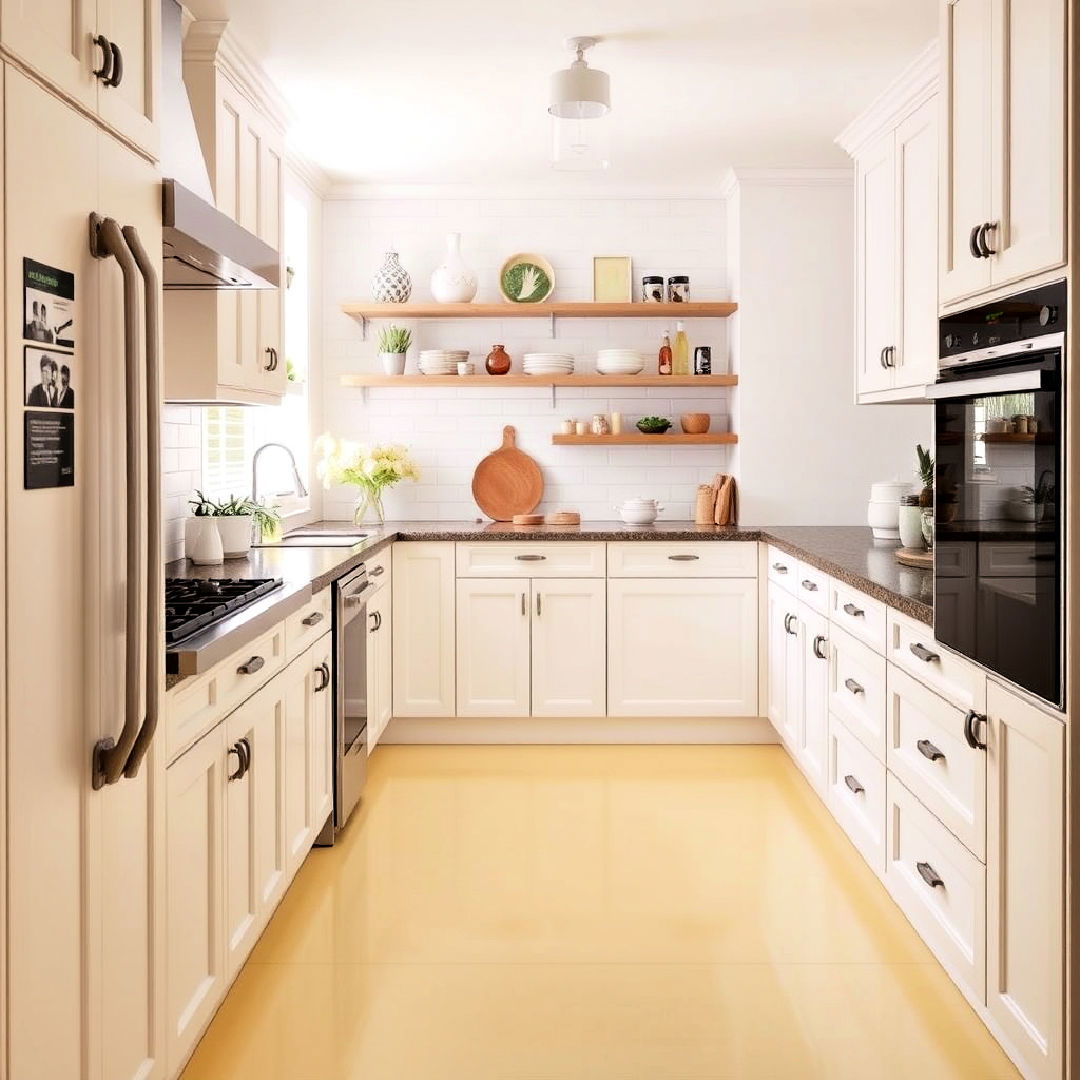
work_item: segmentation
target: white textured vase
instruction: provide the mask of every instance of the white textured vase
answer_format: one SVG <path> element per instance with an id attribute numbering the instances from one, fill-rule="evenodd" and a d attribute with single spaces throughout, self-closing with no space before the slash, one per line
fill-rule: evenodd
<path id="1" fill-rule="evenodd" d="M 212 565 L 222 563 L 225 555 L 216 517 L 195 517 L 194 534 L 191 539 L 189 557 L 195 565 Z"/>
<path id="2" fill-rule="evenodd" d="M 236 558 L 246 556 L 251 549 L 253 523 L 251 515 L 235 515 L 216 518 L 218 529 L 225 558 Z"/>
<path id="3" fill-rule="evenodd" d="M 400 264 L 398 253 L 393 251 L 387 251 L 383 263 L 372 279 L 372 296 L 375 301 L 381 303 L 406 303 L 411 296 L 412 284 L 410 275 Z"/>
<path id="4" fill-rule="evenodd" d="M 438 303 L 467 303 L 472 301 L 476 294 L 478 285 L 476 273 L 463 261 L 460 249 L 460 233 L 450 233 L 447 237 L 447 250 L 443 261 L 432 274 L 430 285 L 432 295 Z"/>

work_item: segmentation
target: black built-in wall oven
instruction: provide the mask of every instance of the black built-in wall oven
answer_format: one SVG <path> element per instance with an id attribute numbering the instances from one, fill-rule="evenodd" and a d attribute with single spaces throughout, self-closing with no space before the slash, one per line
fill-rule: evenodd
<path id="1" fill-rule="evenodd" d="M 1066 285 L 1058 282 L 941 319 L 939 377 L 929 392 L 935 402 L 936 479 L 935 484 L 934 629 L 937 640 L 1057 707 L 1064 707 L 1064 425 L 1064 334 L 1066 323 Z"/>

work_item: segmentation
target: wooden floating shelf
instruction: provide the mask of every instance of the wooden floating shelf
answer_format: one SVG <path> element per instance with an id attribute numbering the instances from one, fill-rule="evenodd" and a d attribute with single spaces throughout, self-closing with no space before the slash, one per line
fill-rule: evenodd
<path id="1" fill-rule="evenodd" d="M 1040 443 L 1049 444 L 1054 441 L 1054 435 L 1050 432 L 1024 433 L 1014 432 L 987 432 L 979 436 L 981 442 L 992 444 L 1027 444 Z"/>
<path id="2" fill-rule="evenodd" d="M 637 375 L 633 376 L 612 376 L 591 374 L 556 376 L 513 374 L 498 376 L 479 374 L 465 376 L 409 374 L 399 376 L 378 374 L 357 373 L 341 375 L 341 386 L 356 388 L 474 387 L 501 388 L 603 387 L 622 388 L 629 387 L 716 388 L 738 386 L 738 376 L 733 374 L 686 376 Z"/>
<path id="3" fill-rule="evenodd" d="M 365 302 L 345 302 L 341 309 L 348 315 L 362 319 L 410 319 L 594 317 L 613 318 L 725 318 L 737 311 L 737 304 L 732 302 L 695 301 L 682 303 L 604 302 L 559 302 L 520 304 L 507 302 L 454 304 L 427 302 L 396 304 Z"/>
<path id="4" fill-rule="evenodd" d="M 730 445 L 738 442 L 738 435 L 729 432 L 719 433 L 691 434 L 670 432 L 663 434 L 624 433 L 614 435 L 573 435 L 556 433 L 552 437 L 552 444 L 557 445 L 630 445 L 645 446 L 668 445 Z"/>

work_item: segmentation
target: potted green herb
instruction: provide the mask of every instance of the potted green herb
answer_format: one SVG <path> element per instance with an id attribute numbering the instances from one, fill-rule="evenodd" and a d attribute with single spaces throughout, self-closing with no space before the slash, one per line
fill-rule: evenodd
<path id="1" fill-rule="evenodd" d="M 918 444 L 916 448 L 917 452 L 917 471 L 923 486 L 919 498 L 919 505 L 923 508 L 933 507 L 934 500 L 935 462 L 930 452 Z"/>
<path id="2" fill-rule="evenodd" d="M 281 520 L 278 508 L 244 497 L 230 496 L 226 501 L 214 502 L 197 490 L 191 502 L 195 518 L 212 518 L 214 527 L 220 538 L 223 558 L 245 557 L 250 550 L 253 536 L 253 527 L 257 527 L 263 540 L 272 539 L 279 529 Z M 209 526 L 202 526 L 203 530 L 207 530 Z"/>
<path id="3" fill-rule="evenodd" d="M 406 329 L 392 324 L 381 329 L 378 336 L 378 344 L 379 356 L 384 372 L 388 375 L 400 375 L 404 374 L 406 362 L 406 354 L 411 344 L 411 332 Z"/>
<path id="4" fill-rule="evenodd" d="M 201 491 L 196 490 L 195 497 L 190 502 L 193 509 L 193 517 L 192 522 L 186 534 L 186 550 L 188 556 L 195 565 L 215 565 L 224 561 L 223 545 L 216 514 L 216 504 L 205 497 Z"/>

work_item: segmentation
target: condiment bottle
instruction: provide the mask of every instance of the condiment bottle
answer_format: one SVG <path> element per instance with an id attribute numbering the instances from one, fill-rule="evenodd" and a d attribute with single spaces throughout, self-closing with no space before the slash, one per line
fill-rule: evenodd
<path id="1" fill-rule="evenodd" d="M 689 347 L 688 339 L 684 329 L 684 325 L 681 321 L 676 324 L 676 332 L 673 351 L 673 374 L 677 376 L 686 376 L 690 374 Z"/>
<path id="2" fill-rule="evenodd" d="M 658 357 L 658 373 L 661 375 L 672 375 L 672 351 L 669 338 L 669 334 L 666 331 L 663 335 Z"/>

